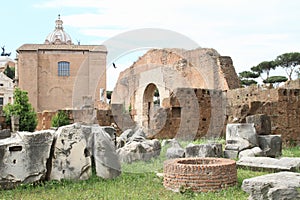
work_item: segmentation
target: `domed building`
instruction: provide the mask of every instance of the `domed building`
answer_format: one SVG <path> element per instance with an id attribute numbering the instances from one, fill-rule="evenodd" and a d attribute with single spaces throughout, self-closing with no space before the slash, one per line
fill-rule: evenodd
<path id="1" fill-rule="evenodd" d="M 60 18 L 60 15 L 58 15 L 58 19 L 54 22 L 56 23 L 55 30 L 49 34 L 45 40 L 45 44 L 66 44 L 70 45 L 73 44 L 70 35 L 64 31 L 63 26 L 62 27 L 63 22 Z"/>
<path id="2" fill-rule="evenodd" d="M 74 45 L 70 35 L 63 29 L 63 22 L 59 15 L 55 23 L 55 27 L 54 31 L 50 32 L 46 38 L 43 44 L 24 44 L 17 49 L 18 57 L 17 66 L 18 70 L 16 75 L 19 88 L 28 91 L 29 100 L 37 112 L 48 110 L 55 111 L 61 109 L 69 109 L 67 108 L 78 109 L 84 107 L 86 103 L 86 99 L 92 99 L 94 104 L 101 107 L 102 102 L 105 102 L 106 78 L 106 59 L 107 51 L 105 46 L 101 45 Z"/>

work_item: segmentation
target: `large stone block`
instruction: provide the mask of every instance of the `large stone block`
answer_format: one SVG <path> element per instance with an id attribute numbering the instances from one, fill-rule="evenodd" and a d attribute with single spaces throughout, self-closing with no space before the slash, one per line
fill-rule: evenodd
<path id="1" fill-rule="evenodd" d="M 142 146 L 140 142 L 139 142 L 134 141 L 129 144 L 126 144 L 124 147 L 117 149 L 117 153 L 119 157 L 120 162 L 127 163 L 131 163 L 135 161 L 142 160 L 143 160 L 143 154 L 147 153 L 146 152 L 146 149 Z"/>
<path id="2" fill-rule="evenodd" d="M 224 157 L 226 158 L 233 159 L 237 159 L 239 152 L 236 150 L 224 150 Z"/>
<path id="3" fill-rule="evenodd" d="M 54 131 L 48 130 L 46 131 L 40 131 L 32 133 L 28 132 L 17 132 L 14 137 L 9 138 L 0 140 L 0 188 L 11 188 L 21 183 L 30 183 L 46 179 L 47 167 L 47 162 L 50 155 L 51 146 L 53 141 L 54 135 Z"/>
<path id="4" fill-rule="evenodd" d="M 299 191 L 300 185 L 300 174 L 292 172 L 279 172 L 277 173 L 269 174 L 244 180 L 242 184 L 242 189 L 246 192 L 250 194 L 248 199 L 255 200 L 280 200 L 284 199 L 287 200 L 293 200 L 300 199 L 300 195 Z"/>
<path id="5" fill-rule="evenodd" d="M 156 139 L 152 140 L 136 141 L 134 141 L 128 143 L 123 147 L 116 150 L 119 156 L 120 161 L 126 163 L 131 163 L 135 161 L 141 160 L 145 161 L 149 160 L 154 157 L 160 155 L 161 147 L 161 146 L 160 142 Z"/>
<path id="6" fill-rule="evenodd" d="M 198 145 L 190 144 L 185 148 L 185 157 L 222 157 L 223 152 L 222 149 L 222 144 L 202 144 Z"/>
<path id="7" fill-rule="evenodd" d="M 146 154 L 144 154 L 143 159 L 144 160 L 150 160 L 151 158 L 159 156 L 161 151 L 161 144 L 158 139 L 154 139 L 150 140 L 147 140 L 141 143 L 141 144 L 144 148 L 146 150 Z"/>
<path id="8" fill-rule="evenodd" d="M 93 155 L 94 157 L 97 176 L 107 179 L 111 179 L 116 177 L 120 175 L 121 173 L 121 167 L 118 156 L 116 153 L 114 142 L 111 136 L 105 131 L 107 131 L 107 127 L 101 127 L 97 125 L 96 125 L 92 127 L 92 131 L 94 140 Z"/>
<path id="9" fill-rule="evenodd" d="M 263 151 L 265 156 L 272 157 L 278 157 L 282 155 L 282 142 L 281 135 L 259 135 L 258 138 L 259 145 L 260 147 Z"/>
<path id="10" fill-rule="evenodd" d="M 175 140 L 171 142 L 171 147 L 168 148 L 166 152 L 166 157 L 169 159 L 177 158 L 181 158 L 185 157 L 185 149 L 181 147 L 181 146 L 177 140 Z"/>
<path id="11" fill-rule="evenodd" d="M 279 159 L 267 157 L 242 157 L 241 159 L 236 162 L 237 166 L 240 167 L 254 170 L 265 171 L 277 171 L 275 172 L 282 171 L 292 171 L 294 172 L 300 169 L 300 158 L 284 157 L 283 157 Z"/>
<path id="12" fill-rule="evenodd" d="M 244 151 L 239 152 L 239 159 L 243 157 L 252 157 L 261 156 L 263 154 L 263 150 L 262 152 L 261 148 L 257 147 L 255 147 L 251 149 L 242 150 Z"/>
<path id="13" fill-rule="evenodd" d="M 266 135 L 271 134 L 271 119 L 268 115 L 260 114 L 256 114 L 258 115 L 254 115 L 248 116 L 246 118 L 246 123 L 254 123 L 254 126 L 258 135 Z"/>
<path id="14" fill-rule="evenodd" d="M 52 167 L 50 175 L 50 180 L 59 180 L 63 179 L 74 180 L 84 180 L 88 179 L 91 175 L 91 156 L 90 158 L 91 153 L 89 150 L 87 143 L 86 138 L 83 132 L 81 125 L 77 124 L 74 124 L 61 127 L 55 132 L 55 141 L 56 139 L 54 151 L 52 157 Z"/>
<path id="15" fill-rule="evenodd" d="M 227 150 L 231 150 L 240 151 L 246 149 L 252 148 L 256 146 L 258 146 L 257 136 L 255 128 L 254 129 L 254 124 L 247 124 L 241 123 L 243 124 L 227 124 L 226 131 L 226 144 L 225 149 Z"/>

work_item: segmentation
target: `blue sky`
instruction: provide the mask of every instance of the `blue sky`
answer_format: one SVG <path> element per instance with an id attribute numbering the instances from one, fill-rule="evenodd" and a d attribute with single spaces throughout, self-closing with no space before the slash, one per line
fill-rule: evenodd
<path id="1" fill-rule="evenodd" d="M 7 52 L 13 52 L 11 57 L 15 58 L 15 50 L 24 43 L 43 43 L 46 37 L 54 28 L 57 15 L 61 13 L 61 18 L 64 22 L 64 28 L 71 36 L 75 44 L 79 39 L 82 44 L 101 44 L 110 38 L 123 32 L 141 28 L 160 28 L 175 31 L 184 35 L 197 42 L 201 47 L 214 48 L 222 55 L 231 57 L 237 72 L 246 70 L 262 61 L 275 59 L 277 55 L 288 52 L 299 51 L 300 37 L 300 1 L 296 0 L 199 0 L 188 0 L 184 1 L 174 0 L 153 0 L 149 1 L 133 0 L 34 0 L 21 1 L 11 0 L 1 4 L 1 19 L 0 46 L 5 46 Z"/>

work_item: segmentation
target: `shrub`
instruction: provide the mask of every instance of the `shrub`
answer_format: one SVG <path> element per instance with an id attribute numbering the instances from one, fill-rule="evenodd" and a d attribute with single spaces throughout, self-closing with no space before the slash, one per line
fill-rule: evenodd
<path id="1" fill-rule="evenodd" d="M 11 116 L 19 116 L 19 130 L 22 131 L 28 131 L 32 132 L 35 130 L 37 123 L 37 116 L 35 111 L 31 104 L 29 102 L 28 93 L 18 88 L 16 88 L 14 92 L 14 103 L 12 104 L 7 104 L 3 109 L 6 119 L 6 123 L 10 125 L 11 125 Z"/>
<path id="2" fill-rule="evenodd" d="M 69 118 L 66 112 L 60 110 L 59 112 L 54 115 L 51 121 L 51 125 L 54 127 L 58 127 L 66 125 L 69 125 L 70 123 Z"/>

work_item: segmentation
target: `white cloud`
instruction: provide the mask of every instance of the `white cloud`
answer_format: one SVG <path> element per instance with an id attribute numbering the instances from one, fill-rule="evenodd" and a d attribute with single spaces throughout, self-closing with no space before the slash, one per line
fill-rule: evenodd
<path id="1" fill-rule="evenodd" d="M 62 8 L 66 9 L 70 8 L 73 14 L 65 15 L 61 13 L 65 26 L 74 27 L 80 33 L 87 37 L 90 37 L 109 38 L 125 31 L 140 28 L 160 28 L 172 30 L 183 34 L 199 43 L 200 46 L 214 48 L 223 55 L 227 55 L 232 57 L 238 72 L 243 68 L 252 66 L 263 60 L 272 59 L 279 54 L 286 52 L 298 50 L 300 27 L 297 25 L 300 18 L 300 14 L 297 9 L 299 8 L 300 4 L 299 0 L 288 0 L 284 1 L 276 0 L 204 0 L 189 0 L 184 2 L 181 0 L 153 0 L 149 1 L 133 0 L 52 0 L 34 5 L 40 8 Z"/>
<path id="2" fill-rule="evenodd" d="M 83 0 L 85 1 L 79 0 L 49 0 L 51 1 L 46 1 L 39 3 L 34 4 L 34 7 L 41 8 L 53 8 L 70 7 L 91 7 L 97 7 L 101 6 L 102 2 L 103 1 L 95 0 Z"/>

